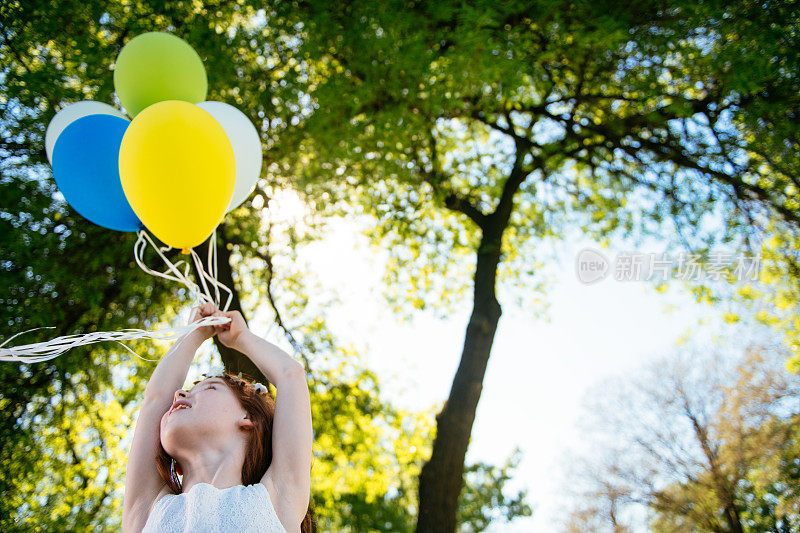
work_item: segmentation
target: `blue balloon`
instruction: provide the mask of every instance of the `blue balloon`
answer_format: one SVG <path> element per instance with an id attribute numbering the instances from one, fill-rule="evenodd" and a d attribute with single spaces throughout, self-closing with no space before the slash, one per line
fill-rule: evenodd
<path id="1" fill-rule="evenodd" d="M 123 191 L 119 173 L 119 153 L 122 139 L 130 121 L 113 115 L 95 114 L 78 118 L 67 126 L 59 135 L 53 149 L 52 166 L 56 184 L 67 202 L 80 214 L 95 224 L 117 231 L 135 231 L 146 229 L 131 207 Z"/>

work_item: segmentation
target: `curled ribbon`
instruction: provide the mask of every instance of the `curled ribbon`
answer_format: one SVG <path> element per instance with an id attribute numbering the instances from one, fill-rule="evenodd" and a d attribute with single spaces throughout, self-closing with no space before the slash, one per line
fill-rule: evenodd
<path id="1" fill-rule="evenodd" d="M 153 360 L 143 358 L 120 341 L 147 338 L 167 340 L 183 336 L 170 350 L 175 349 L 188 333 L 199 327 L 224 324 L 231 321 L 230 317 L 208 316 L 184 326 L 171 327 L 152 332 L 139 329 L 127 329 L 111 332 L 94 332 L 57 337 L 48 341 L 12 347 L 5 347 L 11 340 L 25 333 L 39 329 L 54 329 L 53 325 L 35 328 L 15 334 L 0 344 L 0 361 L 35 363 L 52 359 L 75 347 L 99 342 L 110 341 L 118 342 L 137 357 L 147 361 Z M 186 264 L 184 273 L 178 269 L 185 261 L 174 264 L 162 253 L 172 248 L 168 246 L 159 249 L 144 230 L 140 230 L 134 249 L 134 257 L 138 265 L 147 273 L 177 282 L 185 286 L 199 303 L 213 303 L 219 307 L 220 288 L 228 292 L 228 297 L 222 312 L 227 311 L 232 299 L 232 291 L 216 279 L 216 230 L 212 233 L 208 256 L 208 273 L 203 267 L 202 262 L 193 248 L 190 253 L 200 277 L 202 289 L 189 278 L 190 265 Z M 167 265 L 167 270 L 160 272 L 151 269 L 144 264 L 144 254 L 147 244 L 151 245 Z M 214 288 L 214 298 L 208 287 L 209 283 Z"/>

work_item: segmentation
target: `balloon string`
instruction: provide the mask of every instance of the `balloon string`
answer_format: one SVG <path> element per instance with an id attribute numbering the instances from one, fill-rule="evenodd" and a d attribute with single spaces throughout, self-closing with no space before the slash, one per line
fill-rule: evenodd
<path id="1" fill-rule="evenodd" d="M 233 296 L 232 290 L 217 280 L 216 228 L 212 234 L 209 245 L 208 262 L 207 269 L 203 267 L 202 261 L 194 249 L 189 249 L 194 264 L 199 276 L 202 287 L 202 292 L 199 286 L 189 278 L 190 267 L 187 263 L 184 274 L 180 272 L 177 267 L 185 262 L 181 260 L 174 264 L 161 252 L 171 250 L 171 245 L 159 248 L 145 231 L 140 230 L 135 257 L 138 264 L 145 272 L 181 283 L 188 288 L 197 301 L 205 303 L 214 303 L 219 309 L 220 297 L 220 289 L 225 290 L 228 294 L 225 306 L 220 309 L 224 312 L 228 310 Z M 174 272 L 175 276 L 168 275 L 166 271 L 162 273 L 152 270 L 145 265 L 143 259 L 144 247 L 148 242 L 167 265 L 169 271 Z M 207 281 L 213 285 L 215 292 L 215 297 L 211 296 Z M 208 272 L 213 272 L 210 276 Z M 141 241 L 142 245 L 138 246 Z"/>
<path id="2" fill-rule="evenodd" d="M 162 248 L 158 247 L 144 230 L 139 230 L 137 242 L 134 248 L 134 256 L 137 263 L 141 269 L 147 273 L 177 282 L 183 285 L 187 288 L 197 301 L 204 302 L 211 302 L 211 299 L 200 291 L 199 287 L 189 278 L 190 265 L 186 264 L 185 272 L 182 273 L 177 267 L 185 263 L 179 260 L 176 264 L 171 263 L 170 260 L 161 252 L 170 250 L 172 246 L 166 246 Z M 146 266 L 144 262 L 144 255 L 145 249 L 148 242 L 167 266 L 167 270 L 164 273 L 155 271 Z M 167 271 L 173 272 L 174 276 L 168 275 Z"/>
<path id="3" fill-rule="evenodd" d="M 142 357 L 120 341 L 150 338 L 154 339 L 167 340 L 180 336 L 179 341 L 173 345 L 167 355 L 173 351 L 179 343 L 183 341 L 188 333 L 199 327 L 229 323 L 230 318 L 217 316 L 206 316 L 195 322 L 182 326 L 166 328 L 154 332 L 138 329 L 125 329 L 113 332 L 95 332 L 58 337 L 49 341 L 6 348 L 4 346 L 11 340 L 21 334 L 38 329 L 54 328 L 50 326 L 36 328 L 15 334 L 0 345 L 0 361 L 32 363 L 46 361 L 54 358 L 75 347 L 99 342 L 112 341 L 118 342 L 137 357 L 146 361 L 159 361 Z"/>
<path id="4" fill-rule="evenodd" d="M 215 280 L 217 280 L 217 253 L 216 246 L 217 248 L 216 227 L 212 233 L 211 240 L 208 249 L 208 270 L 211 274 L 211 277 Z M 219 308 L 220 296 L 219 287 L 216 283 L 214 286 L 215 290 L 215 301 Z M 227 312 L 227 304 L 225 309 Z"/>
<path id="5" fill-rule="evenodd" d="M 221 283 L 211 276 L 203 269 L 202 262 L 196 252 L 192 249 L 190 252 L 196 267 L 200 275 L 201 282 L 209 300 L 212 300 L 206 284 L 206 280 L 213 284 L 216 292 L 217 292 L 217 299 L 215 302 L 219 309 L 219 288 L 221 288 L 228 292 L 228 297 L 225 305 L 221 310 L 224 312 L 228 310 L 233 296 L 232 292 L 228 287 Z"/>
<path id="6" fill-rule="evenodd" d="M 63 336 L 48 341 L 6 348 L 6 344 L 21 334 L 40 329 L 55 329 L 51 326 L 35 328 L 18 333 L 5 340 L 0 346 L 0 361 L 19 362 L 40 362 L 52 359 L 75 347 L 99 342 L 110 341 L 118 342 L 137 357 L 146 361 L 158 361 L 144 358 L 139 355 L 121 341 L 147 338 L 168 340 L 180 335 L 184 335 L 171 349 L 169 353 L 181 342 L 189 332 L 199 327 L 210 325 L 220 325 L 230 322 L 230 318 L 208 316 L 184 326 L 165 328 L 154 332 L 138 329 L 125 329 L 114 332 L 95 332 Z M 219 308 L 220 288 L 228 292 L 228 298 L 222 312 L 227 311 L 233 296 L 232 290 L 217 280 L 216 247 L 216 229 L 212 234 L 212 240 L 209 244 L 208 267 L 209 275 L 196 252 L 190 248 L 191 255 L 199 275 L 203 291 L 189 278 L 190 266 L 187 262 L 183 273 L 179 268 L 185 261 L 172 262 L 162 253 L 172 248 L 171 246 L 159 248 L 144 230 L 140 230 L 134 248 L 134 257 L 140 268 L 147 273 L 179 283 L 187 287 L 195 300 L 201 303 L 214 303 Z M 161 272 L 148 268 L 144 262 L 144 254 L 148 242 L 167 266 L 167 270 Z M 214 286 L 215 296 L 212 298 L 206 280 Z"/>

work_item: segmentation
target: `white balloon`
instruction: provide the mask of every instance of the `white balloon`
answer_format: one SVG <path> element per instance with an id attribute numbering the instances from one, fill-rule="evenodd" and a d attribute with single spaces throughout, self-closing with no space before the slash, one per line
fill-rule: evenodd
<path id="1" fill-rule="evenodd" d="M 68 105 L 59 111 L 51 120 L 46 130 L 45 145 L 47 156 L 52 166 L 52 155 L 54 146 L 58 137 L 68 125 L 78 119 L 88 115 L 99 114 L 105 114 L 117 116 L 129 120 L 123 113 L 112 106 L 101 102 L 87 100 L 73 103 Z"/>
<path id="2" fill-rule="evenodd" d="M 247 116 L 235 107 L 223 102 L 211 101 L 204 101 L 196 105 L 208 112 L 221 124 L 232 145 L 235 158 L 236 172 L 235 188 L 226 213 L 237 207 L 251 194 L 255 187 L 261 171 L 263 157 L 260 139 L 257 131 Z"/>

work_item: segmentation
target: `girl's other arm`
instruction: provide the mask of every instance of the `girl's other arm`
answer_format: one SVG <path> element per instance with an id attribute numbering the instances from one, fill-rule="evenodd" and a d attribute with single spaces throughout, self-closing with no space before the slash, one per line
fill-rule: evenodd
<path id="1" fill-rule="evenodd" d="M 204 326 L 194 330 L 176 340 L 168 352 L 162 357 L 147 384 L 145 389 L 144 398 L 162 401 L 167 398 L 171 405 L 176 391 L 183 386 L 190 366 L 199 347 L 205 340 L 214 334 L 214 326 Z M 190 322 L 194 322 L 203 317 L 212 315 L 218 310 L 214 304 L 208 303 L 195 308 Z"/>
<path id="2" fill-rule="evenodd" d="M 310 498 L 310 481 L 313 433 L 309 391 L 304 368 L 287 353 L 275 345 L 251 333 L 239 311 L 218 314 L 231 317 L 231 323 L 215 327 L 220 342 L 241 352 L 249 357 L 259 369 L 277 388 L 272 438 L 273 460 L 262 480 L 266 486 L 268 478 L 276 485 L 287 505 L 295 513 L 296 523 L 300 522 L 306 514 Z"/>

